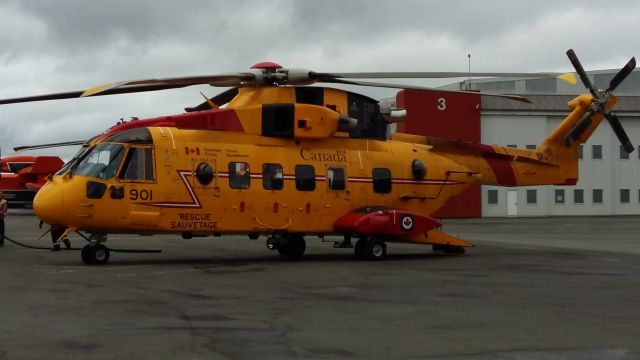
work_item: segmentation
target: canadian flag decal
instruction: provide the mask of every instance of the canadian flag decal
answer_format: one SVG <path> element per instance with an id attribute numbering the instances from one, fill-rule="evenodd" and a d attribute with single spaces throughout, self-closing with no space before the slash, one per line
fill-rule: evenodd
<path id="1" fill-rule="evenodd" d="M 187 147 L 189 146 L 185 147 L 185 153 L 188 155 L 200 155 L 200 151 L 199 147 Z"/>

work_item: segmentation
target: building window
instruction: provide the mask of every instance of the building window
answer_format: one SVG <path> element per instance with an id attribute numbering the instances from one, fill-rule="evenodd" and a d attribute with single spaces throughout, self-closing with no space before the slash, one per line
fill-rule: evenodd
<path id="1" fill-rule="evenodd" d="M 583 204 L 584 202 L 584 190 L 582 189 L 574 189 L 574 203 L 577 204 Z"/>
<path id="2" fill-rule="evenodd" d="M 620 145 L 620 159 L 629 159 L 629 154 L 626 150 L 623 145 Z"/>
<path id="3" fill-rule="evenodd" d="M 563 189 L 555 189 L 555 203 L 558 204 L 564 204 L 565 202 L 565 190 Z"/>
<path id="4" fill-rule="evenodd" d="M 602 159 L 602 145 L 592 145 L 592 159 Z"/>
<path id="5" fill-rule="evenodd" d="M 620 189 L 620 203 L 629 203 L 630 201 L 630 189 Z"/>
<path id="6" fill-rule="evenodd" d="M 248 189 L 250 186 L 250 173 L 249 164 L 244 162 L 230 162 L 228 166 L 229 178 L 229 182 L 230 188 L 235 189 Z"/>
<path id="7" fill-rule="evenodd" d="M 372 170 L 373 184 L 373 189 L 375 193 L 390 193 L 391 191 L 392 179 L 390 170 L 385 168 L 375 168 Z"/>
<path id="8" fill-rule="evenodd" d="M 492 189 L 491 189 L 487 191 L 487 196 L 488 204 L 498 204 L 498 190 Z"/>
<path id="9" fill-rule="evenodd" d="M 535 145 L 534 145 L 528 144 L 530 145 L 526 145 L 526 149 L 530 150 L 534 150 L 538 147 Z"/>
<path id="10" fill-rule="evenodd" d="M 593 189 L 592 195 L 594 204 L 599 204 L 603 203 L 603 190 L 601 189 Z"/>
<path id="11" fill-rule="evenodd" d="M 279 190 L 283 189 L 283 169 L 281 164 L 273 163 L 266 163 L 262 165 L 263 179 L 263 185 L 264 189 L 269 190 Z"/>
<path id="12" fill-rule="evenodd" d="M 313 166 L 309 165 L 296 165 L 295 170 L 295 175 L 296 189 L 300 191 L 311 191 L 315 190 L 315 170 Z"/>
<path id="13" fill-rule="evenodd" d="M 328 186 L 330 190 L 345 190 L 346 186 L 345 181 L 345 170 L 342 168 L 336 168 L 330 167 L 327 171 L 327 178 Z"/>
<path id="14" fill-rule="evenodd" d="M 577 152 L 578 159 L 583 159 L 583 147 L 584 147 L 582 143 L 578 148 L 578 154 Z"/>
<path id="15" fill-rule="evenodd" d="M 533 189 L 526 190 L 527 204 L 537 204 L 537 190 Z"/>

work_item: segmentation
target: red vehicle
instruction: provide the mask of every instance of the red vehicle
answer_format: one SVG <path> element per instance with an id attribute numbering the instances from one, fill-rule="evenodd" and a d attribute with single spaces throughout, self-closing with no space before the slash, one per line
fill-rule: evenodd
<path id="1" fill-rule="evenodd" d="M 0 159 L 0 191 L 2 191 L 10 206 L 30 206 L 36 193 L 44 184 L 47 180 L 47 176 L 56 172 L 61 168 L 64 163 L 63 160 L 56 156 L 42 156 L 12 155 Z"/>

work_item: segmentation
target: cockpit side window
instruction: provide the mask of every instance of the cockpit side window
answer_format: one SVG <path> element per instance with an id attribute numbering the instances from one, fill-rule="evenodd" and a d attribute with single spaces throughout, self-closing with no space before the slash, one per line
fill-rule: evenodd
<path id="1" fill-rule="evenodd" d="M 124 146 L 121 144 L 98 144 L 85 156 L 75 169 L 73 173 L 75 175 L 92 177 L 100 179 L 109 179 L 113 178 L 121 162 L 124 152 Z"/>
<path id="2" fill-rule="evenodd" d="M 145 147 L 131 146 L 127 152 L 123 165 L 118 176 L 118 178 L 124 181 L 154 181 L 154 172 L 153 151 L 151 147 Z"/>

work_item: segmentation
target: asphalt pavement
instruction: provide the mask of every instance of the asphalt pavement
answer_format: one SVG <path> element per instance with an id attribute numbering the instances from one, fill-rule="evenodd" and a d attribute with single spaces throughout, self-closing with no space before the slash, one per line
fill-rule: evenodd
<path id="1" fill-rule="evenodd" d="M 236 236 L 185 239 L 171 235 L 146 236 L 112 235 L 106 245 L 114 248 L 163 250 L 154 254 L 112 253 L 108 266 L 86 266 L 81 260 L 79 251 L 50 252 L 50 239 L 37 240 L 42 231 L 29 211 L 12 211 L 7 219 L 7 236 L 43 250 L 31 249 L 8 243 L 0 251 L 0 359 L 468 359 L 640 359 L 640 251 L 640 217 L 601 217 L 446 220 L 444 229 L 478 245 L 463 256 L 435 255 L 428 246 L 390 243 L 388 260 L 380 262 L 357 261 L 351 249 L 337 249 L 315 237 L 307 237 L 307 251 L 302 261 L 289 261 L 266 249 L 264 236 L 257 240 Z M 74 235 L 71 243 L 79 249 L 86 241 Z"/>

